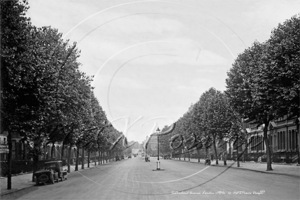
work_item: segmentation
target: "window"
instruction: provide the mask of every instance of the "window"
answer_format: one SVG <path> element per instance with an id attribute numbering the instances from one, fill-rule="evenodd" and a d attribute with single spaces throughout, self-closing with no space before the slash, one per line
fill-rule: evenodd
<path id="1" fill-rule="evenodd" d="M 275 134 L 274 136 L 274 143 L 273 141 L 274 145 L 273 148 L 276 152 L 278 148 L 279 147 L 275 144 L 277 144 L 277 138 Z"/>
<path id="2" fill-rule="evenodd" d="M 292 136 L 292 132 L 293 131 L 289 130 L 288 139 L 288 150 L 292 150 L 292 140 L 293 142 L 292 138 L 293 140 Z"/>
<path id="3" fill-rule="evenodd" d="M 279 131 L 277 134 L 278 134 L 277 142 L 278 150 L 282 149 L 281 148 L 281 144 L 280 146 L 281 142 L 280 144 L 281 139 L 281 135 Z"/>
<path id="4" fill-rule="evenodd" d="M 257 148 L 259 152 L 261 149 L 261 136 L 258 136 L 258 147 Z"/>
<path id="5" fill-rule="evenodd" d="M 283 145 L 282 146 L 284 150 L 286 148 L 285 141 L 286 141 L 285 138 L 286 135 L 284 130 L 282 133 L 283 141 L 282 139 Z"/>
<path id="6" fill-rule="evenodd" d="M 299 138 L 298 134 L 299 134 L 298 130 L 296 131 L 295 129 L 294 133 L 295 131 L 295 141 L 294 139 L 295 143 L 295 148 L 297 148 L 299 144 L 298 143 L 298 136 Z"/>
<path id="7" fill-rule="evenodd" d="M 254 137 L 251 137 L 250 142 L 250 148 L 252 152 L 254 150 L 253 146 L 254 148 Z"/>
<path id="8" fill-rule="evenodd" d="M 291 141 L 292 143 L 292 147 L 291 147 L 293 151 L 295 151 L 297 147 L 298 142 L 297 137 L 297 132 L 294 128 L 292 131 L 292 137 Z"/>
<path id="9" fill-rule="evenodd" d="M 16 141 L 14 140 L 12 140 L 12 159 L 15 159 L 16 157 Z"/>

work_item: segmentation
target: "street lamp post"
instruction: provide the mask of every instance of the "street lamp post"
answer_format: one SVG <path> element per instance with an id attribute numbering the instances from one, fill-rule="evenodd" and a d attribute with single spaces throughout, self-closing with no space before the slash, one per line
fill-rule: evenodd
<path id="1" fill-rule="evenodd" d="M 157 146 L 158 144 L 157 149 L 157 155 L 158 153 L 157 158 L 157 170 L 160 170 L 160 166 L 159 155 L 159 136 L 160 130 L 158 127 L 156 131 L 157 137 Z"/>

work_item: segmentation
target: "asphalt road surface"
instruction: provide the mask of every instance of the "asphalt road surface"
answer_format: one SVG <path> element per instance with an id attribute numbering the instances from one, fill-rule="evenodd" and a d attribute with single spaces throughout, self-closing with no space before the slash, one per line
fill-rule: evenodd
<path id="1" fill-rule="evenodd" d="M 53 199 L 57 200 L 62 199 L 79 200 L 102 199 L 114 200 L 155 199 L 159 200 L 170 199 L 250 199 L 291 200 L 298 200 L 300 195 L 299 190 L 300 183 L 299 178 L 290 176 L 262 173 L 244 170 L 220 167 L 206 166 L 204 164 L 184 162 L 169 160 L 161 160 L 161 171 L 156 171 L 156 158 L 151 157 L 150 162 L 146 162 L 140 157 L 136 157 L 106 164 L 82 171 L 69 174 L 68 180 L 58 183 L 31 187 L 8 195 L 2 196 L 2 199 L 31 199 L 44 200 Z"/>

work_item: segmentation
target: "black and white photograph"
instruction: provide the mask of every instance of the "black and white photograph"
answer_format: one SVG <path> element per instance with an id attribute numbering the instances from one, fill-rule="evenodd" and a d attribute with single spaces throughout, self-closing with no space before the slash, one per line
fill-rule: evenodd
<path id="1" fill-rule="evenodd" d="M 224 200 L 300 200 L 300 0 L 0 0 L 0 60 L 1 118 L 0 133 L 0 199 L 19 200 L 197 200 L 201 199 Z"/>

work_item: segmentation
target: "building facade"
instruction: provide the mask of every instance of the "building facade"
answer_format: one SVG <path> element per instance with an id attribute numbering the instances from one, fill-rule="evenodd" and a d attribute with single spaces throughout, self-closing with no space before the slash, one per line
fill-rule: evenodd
<path id="1" fill-rule="evenodd" d="M 299 124 L 297 129 L 297 125 L 299 121 L 296 117 L 289 119 L 286 117 L 284 117 L 270 122 L 267 133 L 271 149 L 272 157 L 273 162 L 282 162 L 293 163 L 297 162 L 299 154 L 299 143 L 300 139 L 299 132 Z M 245 153 L 248 160 L 258 160 L 265 157 L 266 147 L 263 135 L 263 125 L 258 126 L 257 124 L 246 123 L 245 128 L 247 131 L 247 141 L 248 145 L 243 145 L 240 151 L 246 148 Z M 231 151 L 235 152 L 236 150 Z"/>

